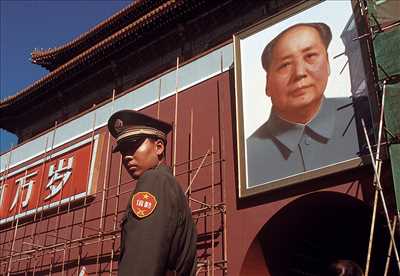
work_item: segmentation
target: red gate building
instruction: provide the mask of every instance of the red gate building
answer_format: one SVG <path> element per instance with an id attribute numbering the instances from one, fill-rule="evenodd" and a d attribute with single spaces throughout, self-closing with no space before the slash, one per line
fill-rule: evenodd
<path id="1" fill-rule="evenodd" d="M 331 57 L 330 77 L 342 78 L 346 73 L 354 118 L 347 123 L 354 126 L 357 149 L 351 158 L 269 180 L 252 182 L 250 177 L 248 139 L 267 116 L 256 108 L 268 100 L 265 94 L 265 73 L 261 66 L 261 53 L 250 49 L 265 49 L 264 37 L 270 40 L 290 24 L 320 21 L 307 13 L 323 13 L 340 16 L 325 5 L 333 4 L 316 1 L 210 1 L 172 0 L 168 1 L 137 1 L 70 42 L 57 48 L 32 53 L 33 62 L 50 70 L 46 76 L 0 103 L 0 127 L 17 135 L 19 144 L 1 155 L 0 192 L 0 275 L 117 275 L 120 237 L 120 222 L 135 184 L 122 166 L 119 154 L 111 154 L 116 142 L 109 134 L 105 123 L 113 112 L 124 109 L 138 110 L 173 124 L 174 128 L 168 138 L 167 159 L 188 198 L 198 232 L 197 251 L 198 275 L 322 275 L 332 261 L 341 259 L 352 260 L 373 275 L 383 275 L 389 254 L 388 276 L 398 272 L 394 250 L 389 251 L 391 237 L 385 212 L 379 207 L 374 221 L 375 186 L 381 185 L 391 224 L 395 214 L 395 197 L 389 156 L 385 147 L 381 149 L 380 181 L 376 180 L 362 121 L 366 122 L 366 129 L 375 155 L 379 144 L 380 90 L 376 88 L 376 72 L 370 38 L 359 38 L 370 31 L 360 1 L 345 2 L 349 8 L 333 7 L 346 14 L 341 27 L 332 24 L 332 43 L 343 44 L 344 48 Z M 258 92 L 265 100 L 260 101 L 252 97 L 253 82 L 262 87 Z M 332 91 L 329 97 L 335 97 L 342 83 L 332 81 Z M 269 159 L 261 166 L 267 170 L 277 160 Z M 371 225 L 375 225 L 373 239 L 370 241 Z M 332 64 L 344 57 L 340 65 Z M 252 68 L 261 69 L 254 75 Z"/>

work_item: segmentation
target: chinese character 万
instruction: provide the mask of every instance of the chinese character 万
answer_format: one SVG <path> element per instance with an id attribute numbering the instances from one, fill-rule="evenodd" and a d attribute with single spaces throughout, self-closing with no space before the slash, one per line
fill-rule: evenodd
<path id="1" fill-rule="evenodd" d="M 37 171 L 34 172 L 26 175 L 16 180 L 17 188 L 15 196 L 13 201 L 9 210 L 11 211 L 16 205 L 20 196 L 19 197 L 20 191 L 22 194 L 22 190 L 26 188 L 26 192 L 25 197 L 21 204 L 22 208 L 23 208 L 27 207 L 30 199 L 33 185 L 35 181 L 31 179 L 31 178 L 37 174 Z"/>
<path id="2" fill-rule="evenodd" d="M 49 180 L 46 186 L 46 188 L 50 190 L 50 194 L 44 198 L 47 200 L 53 197 L 58 193 L 59 193 L 70 177 L 72 173 L 73 157 L 70 157 L 66 166 L 64 168 L 64 159 L 59 160 L 57 170 L 55 170 L 55 165 L 57 164 L 52 164 L 49 169 L 49 173 L 48 176 Z"/>

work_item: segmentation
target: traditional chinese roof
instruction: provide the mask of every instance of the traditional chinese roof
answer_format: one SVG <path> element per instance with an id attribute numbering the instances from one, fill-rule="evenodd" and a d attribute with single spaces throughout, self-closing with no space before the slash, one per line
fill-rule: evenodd
<path id="1" fill-rule="evenodd" d="M 57 80 L 63 75 L 75 68 L 89 62 L 93 58 L 116 45 L 129 36 L 135 35 L 140 29 L 145 27 L 156 20 L 161 16 L 179 7 L 184 2 L 188 0 L 150 1 L 143 0 L 135 2 L 118 13 L 102 22 L 76 39 L 60 47 L 51 50 L 32 53 L 32 59 L 34 63 L 43 64 L 47 64 L 50 68 L 57 67 L 45 76 L 12 96 L 0 101 L 0 110 L 22 99 L 51 82 Z M 155 7 L 155 3 L 160 4 Z"/>
<path id="2" fill-rule="evenodd" d="M 32 63 L 40 65 L 49 70 L 54 70 L 66 62 L 73 57 L 92 47 L 98 43 L 122 28 L 127 26 L 131 21 L 128 19 L 135 18 L 139 18 L 145 16 L 150 12 L 160 6 L 164 1 L 137 0 L 117 13 L 102 22 L 86 32 L 83 33 L 73 40 L 65 44 L 55 48 L 35 50 L 31 54 L 31 59 Z"/>
<path id="3" fill-rule="evenodd" d="M 139 47 L 144 32 L 147 34 L 158 28 L 175 20 L 190 11 L 202 6 L 208 0 L 170 0 L 166 1 L 146 0 L 141 0 L 133 3 L 80 36 L 64 45 L 57 48 L 44 51 L 37 51 L 32 53 L 32 61 L 45 67 L 52 70 L 51 72 L 32 84 L 13 95 L 0 101 L 0 127 L 9 131 L 15 133 L 17 128 L 15 118 L 17 113 L 21 114 L 26 107 L 30 104 L 29 102 L 38 101 L 43 94 L 50 93 L 49 88 L 59 84 L 63 80 L 68 79 L 74 74 L 83 70 L 89 66 L 91 66 L 111 53 L 114 53 L 128 44 L 136 43 Z"/>

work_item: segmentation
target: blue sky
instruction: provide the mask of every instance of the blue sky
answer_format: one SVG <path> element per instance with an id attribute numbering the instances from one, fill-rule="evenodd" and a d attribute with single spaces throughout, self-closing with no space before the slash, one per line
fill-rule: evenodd
<path id="1" fill-rule="evenodd" d="M 120 10 L 131 3 L 131 1 L 121 0 L 92 0 L 88 1 L 74 0 L 64 1 L 6 0 L 0 0 L 0 43 L 1 53 L 0 78 L 1 82 L 0 91 L 1 100 L 11 95 L 15 95 L 20 90 L 28 86 L 48 73 L 49 72 L 40 66 L 30 63 L 30 53 L 36 48 L 41 48 L 46 49 L 60 46 L 67 42 L 72 40 Z M 0 153 L 8 150 L 11 146 L 16 144 L 16 137 L 0 129 Z"/>

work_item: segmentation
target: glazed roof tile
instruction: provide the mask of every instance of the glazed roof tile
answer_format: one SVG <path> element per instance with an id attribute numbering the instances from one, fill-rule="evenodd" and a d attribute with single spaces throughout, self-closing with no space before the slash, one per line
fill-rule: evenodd
<path id="1" fill-rule="evenodd" d="M 119 29 L 127 25 L 127 18 L 133 18 L 142 16 L 158 5 L 159 5 L 161 1 L 141 0 L 137 0 L 118 12 L 77 37 L 71 41 L 65 44 L 55 48 L 35 50 L 31 54 L 31 59 L 32 63 L 40 65 L 50 70 L 57 68 L 68 60 L 92 46 Z"/>
<path id="2" fill-rule="evenodd" d="M 162 1 L 163 3 L 132 22 L 123 28 L 82 52 L 37 81 L 12 96 L 10 96 L 0 101 L 0 111 L 5 108 L 14 104 L 18 101 L 25 98 L 46 85 L 58 79 L 79 66 L 85 64 L 89 60 L 91 60 L 100 53 L 107 50 L 120 41 L 126 38 L 126 37 L 134 35 L 136 31 L 157 19 L 164 14 L 183 4 L 187 0 L 171 0 L 167 1 Z M 116 15 L 121 16 L 127 10 L 138 4 L 134 3 L 110 18 L 115 18 Z M 82 38 L 89 36 L 89 32 L 81 37 Z M 97 26 L 106 26 L 106 24 L 101 23 Z M 74 40 L 73 43 L 78 43 L 78 40 Z M 109 18 L 104 22 L 110 22 Z M 72 44 L 66 44 L 70 47 L 72 47 Z M 92 30 L 97 29 L 96 27 Z"/>

